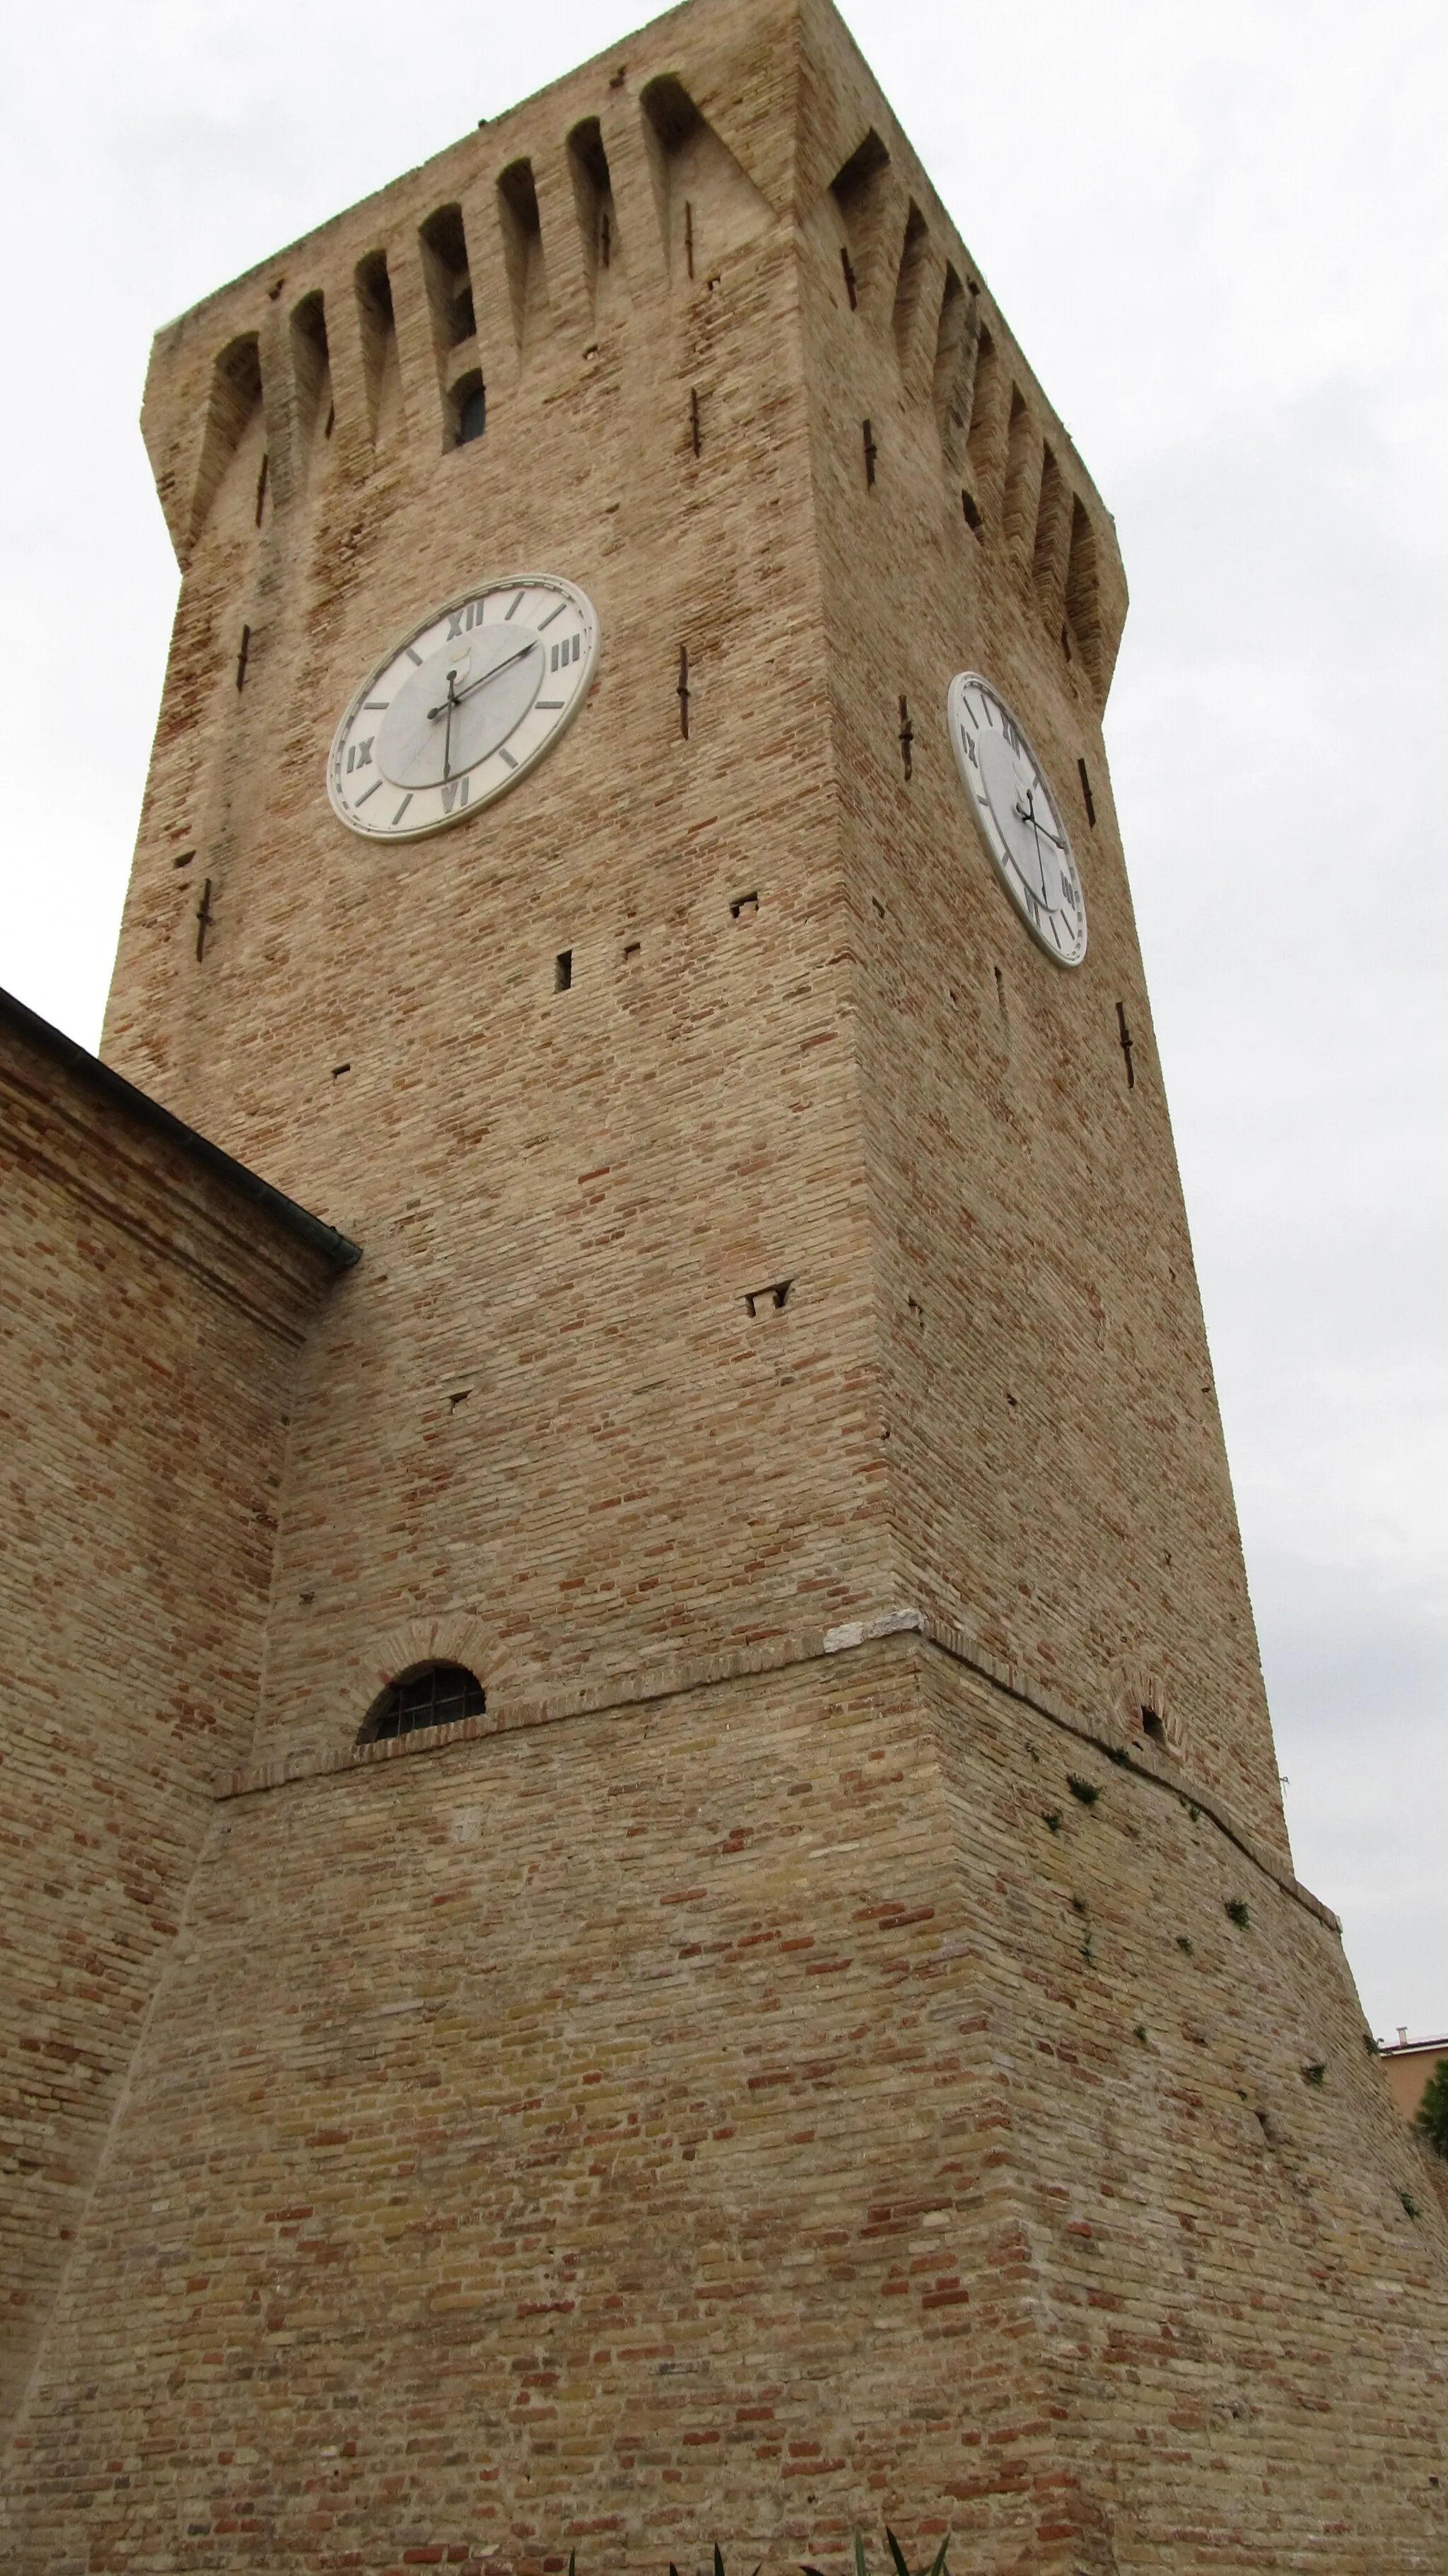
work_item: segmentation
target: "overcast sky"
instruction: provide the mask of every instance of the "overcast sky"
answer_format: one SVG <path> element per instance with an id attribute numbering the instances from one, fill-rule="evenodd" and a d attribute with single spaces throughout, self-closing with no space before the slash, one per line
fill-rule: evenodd
<path id="1" fill-rule="evenodd" d="M 1371 2025 L 1448 2033 L 1448 1338 L 1444 1322 L 1448 808 L 1440 782 L 1448 556 L 1448 155 L 1443 144 L 1448 17 L 1436 0 L 1151 0 L 851 0 L 847 17 L 1117 518 L 1134 596 L 1107 731 L 1206 1303 L 1300 1873 L 1340 1912 Z M 420 13 L 389 0 L 83 0 L 49 10 L 9 5 L 0 145 L 8 317 L 0 508 L 8 742 L 0 896 L 0 981 L 88 1044 L 96 1043 L 174 604 L 175 572 L 135 423 L 151 330 L 239 271 L 624 33 L 640 13 L 617 0 Z"/>

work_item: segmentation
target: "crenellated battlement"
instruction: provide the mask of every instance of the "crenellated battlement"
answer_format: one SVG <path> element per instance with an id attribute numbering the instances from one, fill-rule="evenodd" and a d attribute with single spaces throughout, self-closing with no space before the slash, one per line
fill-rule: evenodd
<path id="1" fill-rule="evenodd" d="M 1105 700 L 1127 601 L 1114 530 L 1081 462 L 882 96 L 856 55 L 858 108 L 829 92 L 833 116 L 806 114 L 808 56 L 825 17 L 807 0 L 800 10 L 738 9 L 725 21 L 756 45 L 763 20 L 794 79 L 780 78 L 768 114 L 741 114 L 716 9 L 684 8 L 498 119 L 219 292 L 157 335 L 142 416 L 161 498 L 183 569 L 202 542 L 225 476 L 250 484 L 260 439 L 272 503 L 284 511 L 327 466 L 356 488 L 407 453 L 423 465 L 467 442 L 511 406 L 556 402 L 579 371 L 607 363 L 609 338 L 632 329 L 653 333 L 718 284 L 724 267 L 770 230 L 831 229 L 838 249 L 839 285 L 862 330 L 893 351 L 906 404 L 936 423 L 942 473 L 983 548 L 1005 550 L 1046 621 L 1069 628 L 1099 700 Z"/>

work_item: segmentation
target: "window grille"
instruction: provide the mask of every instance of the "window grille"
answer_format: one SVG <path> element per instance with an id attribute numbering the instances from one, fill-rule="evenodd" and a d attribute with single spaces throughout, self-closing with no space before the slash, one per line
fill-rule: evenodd
<path id="1" fill-rule="evenodd" d="M 358 1736 L 359 1744 L 397 1737 L 421 1728 L 451 1725 L 486 1711 L 485 1689 L 467 1668 L 451 1664 L 431 1664 L 395 1680 L 374 1705 Z"/>

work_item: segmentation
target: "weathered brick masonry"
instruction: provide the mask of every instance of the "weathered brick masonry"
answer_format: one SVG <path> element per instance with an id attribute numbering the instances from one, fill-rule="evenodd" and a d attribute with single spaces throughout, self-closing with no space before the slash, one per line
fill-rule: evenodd
<path id="1" fill-rule="evenodd" d="M 5 2185 L 0 2207 L 0 2421 L 18 2401 L 67 2248 L 73 2243 L 118 2094 L 207 1829 L 217 1762 L 240 1758 L 254 1726 L 291 1377 L 307 1323 L 350 1250 L 11 1000 L 0 995 L 0 1398 L 6 1507 L 0 1583 L 6 1721 L 0 1768 L 5 1903 L 0 1911 L 0 2113 Z"/>
<path id="2" fill-rule="evenodd" d="M 1371 2064 L 1332 1915 L 1293 1880 L 1221 1434 L 1100 729 L 1126 597 L 1110 518 L 877 88 L 825 0 L 695 0 L 214 296 L 157 339 L 144 426 L 185 578 L 105 1037 L 107 1059 L 366 1248 L 283 1365 L 234 1332 L 219 1371 L 256 1413 L 230 1440 L 243 1479 L 282 1475 L 275 1524 L 177 1568 L 173 1644 L 206 1670 L 208 1798 L 165 1722 L 96 1704 L 97 1745 L 137 1723 L 150 1796 L 183 1805 L 160 1926 L 107 2065 L 109 2138 L 77 2242 L 45 2252 L 6 2487 L 9 2562 L 24 2570 L 389 2570 L 423 2562 L 644 2568 L 728 2548 L 836 2563 L 853 2520 L 956 2533 L 956 2570 L 1443 2569 L 1448 2248 L 1442 2205 Z M 501 802 L 418 844 L 365 845 L 329 809 L 322 770 L 337 715 L 386 647 L 466 585 L 531 566 L 581 583 L 601 618 L 599 670 L 580 720 Z M 1030 943 L 974 838 L 942 722 L 952 672 L 988 669 L 1026 722 L 1071 825 L 1091 913 L 1089 955 L 1066 975 Z M 488 1711 L 447 1733 L 355 1748 L 379 1685 L 438 1656 L 483 1678 Z M 486 434 L 454 443 L 479 377 Z"/>
<path id="3" fill-rule="evenodd" d="M 228 1799 L 208 1847 L 15 2464 L 21 2567 L 402 2567 L 420 2552 L 539 2564 L 566 2539 L 597 2564 L 657 2565 L 718 2529 L 754 2556 L 838 2555 L 852 2516 L 955 2529 L 963 2568 L 1250 2565 L 1441 2566 L 1442 2353 L 1429 2328 L 1435 2247 L 1398 2198 L 1422 2177 L 1369 2058 L 1335 1932 L 1160 1781 L 1124 1768 L 912 1635 L 629 1708 L 528 1725 Z"/>

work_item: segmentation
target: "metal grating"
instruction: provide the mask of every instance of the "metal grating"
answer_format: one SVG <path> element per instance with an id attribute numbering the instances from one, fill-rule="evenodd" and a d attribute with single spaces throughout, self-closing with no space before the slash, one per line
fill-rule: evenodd
<path id="1" fill-rule="evenodd" d="M 392 1684 L 367 1720 L 360 1741 L 369 1742 L 395 1737 L 423 1728 L 455 1724 L 486 1711 L 486 1690 L 466 1667 L 435 1663 Z"/>

